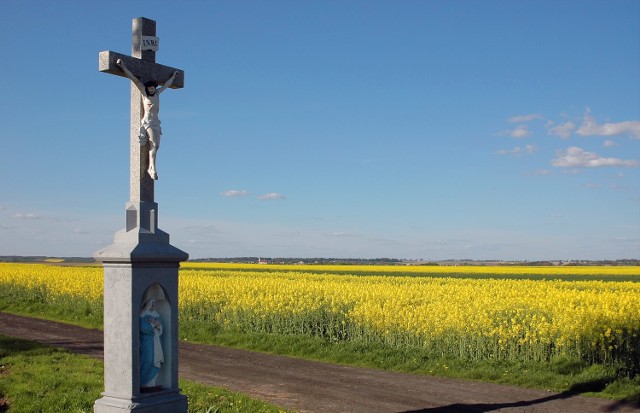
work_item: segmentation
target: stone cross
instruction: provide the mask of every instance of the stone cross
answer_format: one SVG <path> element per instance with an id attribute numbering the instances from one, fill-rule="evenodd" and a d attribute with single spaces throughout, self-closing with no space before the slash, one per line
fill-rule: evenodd
<path id="1" fill-rule="evenodd" d="M 99 71 L 126 77 L 123 71 L 116 63 L 118 59 L 122 60 L 130 71 L 143 82 L 154 81 L 161 85 L 177 70 L 178 74 L 170 87 L 175 89 L 184 87 L 184 71 L 155 63 L 156 50 L 142 50 L 145 42 L 153 42 L 157 48 L 156 27 L 156 22 L 142 17 L 133 21 L 132 57 L 109 51 L 104 51 L 99 54 Z M 149 159 L 148 152 L 148 147 L 141 147 L 138 138 L 140 125 L 144 112 L 141 96 L 139 91 L 132 83 L 131 88 L 130 149 L 130 202 L 154 202 L 154 181 L 147 173 Z"/>
<path id="2" fill-rule="evenodd" d="M 142 97 L 138 88 L 131 81 L 130 174 L 130 198 L 125 211 L 126 227 L 116 233 L 112 244 L 94 253 L 94 258 L 104 265 L 104 392 L 94 405 L 94 413 L 188 413 L 187 397 L 182 395 L 178 386 L 178 274 L 180 263 L 188 259 L 188 254 L 170 244 L 169 234 L 158 228 L 158 205 L 154 200 L 154 181 L 147 172 L 149 159 L 148 148 L 140 145 L 139 132 L 144 112 Z M 120 58 L 131 74 L 143 82 L 152 81 L 162 84 L 178 72 L 172 83 L 171 88 L 183 88 L 184 75 L 182 71 L 155 63 L 155 50 L 147 50 L 145 42 L 157 47 L 156 22 L 142 17 L 133 20 L 133 56 L 127 56 L 110 51 L 99 52 L 99 71 L 126 77 L 117 62 Z"/>

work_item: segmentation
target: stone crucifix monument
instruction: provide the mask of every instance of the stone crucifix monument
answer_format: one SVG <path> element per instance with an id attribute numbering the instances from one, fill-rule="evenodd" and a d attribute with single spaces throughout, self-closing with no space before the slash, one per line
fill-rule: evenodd
<path id="1" fill-rule="evenodd" d="M 157 175 L 155 164 L 157 151 L 160 143 L 159 95 L 168 88 L 182 88 L 184 80 L 183 71 L 155 63 L 155 54 L 159 44 L 155 21 L 141 17 L 133 20 L 133 38 L 132 57 L 109 51 L 99 52 L 99 71 L 129 78 L 131 85 L 130 164 L 130 198 L 125 209 L 125 228 L 115 234 L 113 243 L 95 253 L 93 257 L 104 265 L 104 392 L 94 405 L 94 413 L 138 412 L 143 413 L 187 413 L 187 400 L 178 387 L 178 275 L 179 263 L 188 259 L 188 254 L 171 245 L 168 234 L 158 228 L 158 205 L 154 200 L 154 186 Z"/>

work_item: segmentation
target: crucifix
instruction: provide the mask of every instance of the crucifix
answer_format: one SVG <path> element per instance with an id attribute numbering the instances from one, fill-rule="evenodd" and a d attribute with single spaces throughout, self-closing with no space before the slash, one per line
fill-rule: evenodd
<path id="1" fill-rule="evenodd" d="M 154 157 L 149 155 L 150 150 L 154 151 L 159 144 L 160 129 L 159 128 L 157 95 L 166 87 L 176 89 L 184 87 L 184 71 L 155 63 L 156 52 L 159 42 L 156 33 L 156 21 L 144 18 L 134 19 L 133 26 L 133 34 L 132 57 L 109 51 L 104 51 L 99 54 L 99 71 L 108 73 L 132 79 L 131 92 L 131 134 L 130 197 L 131 201 L 153 201 L 155 172 Z M 155 90 L 156 94 L 151 96 L 142 94 L 162 84 L 162 88 Z M 150 138 L 148 142 L 141 138 L 145 131 Z M 157 134 L 157 142 L 154 142 L 153 134 Z"/>
<path id="2" fill-rule="evenodd" d="M 155 157 L 160 141 L 161 130 L 158 116 L 159 94 L 169 88 L 182 88 L 184 83 L 184 71 L 155 63 L 155 54 L 159 44 L 155 21 L 142 17 L 133 20 L 133 38 L 132 57 L 106 50 L 99 53 L 99 71 L 129 78 L 131 82 L 130 154 L 130 197 L 126 207 L 126 227 L 115 234 L 112 244 L 94 253 L 94 258 L 104 264 L 104 392 L 94 405 L 94 413 L 187 413 L 187 400 L 178 387 L 178 275 L 179 263 L 188 259 L 188 254 L 169 244 L 169 234 L 158 228 L 158 205 L 154 200 L 154 184 L 156 178 Z"/>
<path id="3" fill-rule="evenodd" d="M 184 71 L 159 64 L 155 62 L 159 41 L 156 35 L 156 22 L 143 17 L 133 20 L 132 57 L 110 51 L 104 51 L 99 53 L 99 71 L 131 79 L 130 150 L 130 203 L 127 208 L 127 231 L 138 228 L 154 233 L 157 226 L 157 205 L 154 201 L 154 180 L 158 178 L 155 169 L 155 159 L 160 140 L 160 123 L 157 117 L 159 108 L 159 93 L 167 87 L 176 89 L 184 87 Z M 149 88 L 145 85 L 162 85 L 154 97 L 145 96 Z"/>

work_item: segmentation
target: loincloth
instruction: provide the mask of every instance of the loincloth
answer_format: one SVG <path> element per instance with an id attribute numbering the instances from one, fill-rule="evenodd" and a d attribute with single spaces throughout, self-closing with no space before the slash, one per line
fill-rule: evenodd
<path id="1" fill-rule="evenodd" d="M 147 144 L 148 138 L 147 130 L 150 129 L 154 130 L 158 136 L 162 134 L 161 128 L 159 120 L 153 120 L 151 121 L 142 121 L 139 131 L 139 135 L 140 145 L 143 146 Z"/>

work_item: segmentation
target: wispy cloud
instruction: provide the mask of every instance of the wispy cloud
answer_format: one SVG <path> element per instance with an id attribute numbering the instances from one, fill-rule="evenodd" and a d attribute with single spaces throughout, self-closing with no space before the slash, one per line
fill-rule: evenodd
<path id="1" fill-rule="evenodd" d="M 553 172 L 543 168 L 539 168 L 529 174 L 531 175 L 538 176 L 543 176 L 552 175 L 553 173 Z"/>
<path id="2" fill-rule="evenodd" d="M 43 216 L 30 213 L 17 213 L 11 218 L 18 220 L 32 220 L 41 219 L 45 218 Z"/>
<path id="3" fill-rule="evenodd" d="M 258 199 L 263 200 L 273 200 L 286 199 L 286 196 L 283 195 L 279 193 L 274 192 L 270 192 L 272 193 L 269 193 L 258 196 Z"/>
<path id="4" fill-rule="evenodd" d="M 506 132 L 508 135 L 514 138 L 519 138 L 517 139 L 524 138 L 530 136 L 531 136 L 531 132 L 526 125 L 520 125 L 514 129 Z"/>
<path id="5" fill-rule="evenodd" d="M 538 114 L 526 114 L 524 115 L 520 115 L 514 116 L 508 119 L 508 122 L 513 123 L 518 123 L 520 124 L 511 129 L 504 130 L 498 133 L 499 136 L 507 136 L 519 139 L 528 137 L 532 135 L 532 133 L 529 129 L 529 126 L 525 123 L 535 120 L 540 119 L 544 119 L 542 115 Z"/>
<path id="6" fill-rule="evenodd" d="M 571 122 L 571 121 L 560 124 L 556 124 L 550 120 L 546 126 L 549 135 L 553 135 L 558 136 L 564 139 L 568 139 L 571 135 L 573 131 L 576 127 L 575 123 Z"/>
<path id="7" fill-rule="evenodd" d="M 615 147 L 619 145 L 615 142 L 611 140 L 605 140 L 604 145 L 606 147 Z"/>
<path id="8" fill-rule="evenodd" d="M 497 151 L 497 154 L 502 155 L 512 155 L 531 154 L 536 152 L 537 150 L 537 146 L 535 145 L 527 145 L 523 147 L 517 146 L 510 150 L 501 150 Z"/>
<path id="9" fill-rule="evenodd" d="M 529 114 L 525 115 L 520 115 L 514 116 L 509 119 L 509 122 L 514 123 L 520 123 L 532 121 L 532 120 L 543 119 L 543 116 L 539 114 Z"/>
<path id="10" fill-rule="evenodd" d="M 325 235 L 335 237 L 342 237 L 351 238 L 358 237 L 362 237 L 362 234 L 353 233 L 337 231 L 338 232 L 333 232 Z"/>
<path id="11" fill-rule="evenodd" d="M 614 123 L 610 123 L 598 124 L 595 118 L 591 114 L 590 108 L 589 110 L 588 108 L 583 118 L 582 126 L 575 132 L 581 136 L 613 136 L 629 134 L 635 138 L 640 140 L 640 121 L 626 121 Z"/>
<path id="12" fill-rule="evenodd" d="M 233 190 L 228 190 L 221 193 L 222 196 L 229 197 L 239 197 L 248 196 L 249 192 L 245 190 L 239 190 L 231 189 Z"/>
<path id="13" fill-rule="evenodd" d="M 556 157 L 551 162 L 553 166 L 560 167 L 578 168 L 581 167 L 638 167 L 640 164 L 637 160 L 623 160 L 618 158 L 606 157 L 602 157 L 595 153 L 585 151 L 581 148 L 573 146 L 563 150 L 558 151 Z"/>

